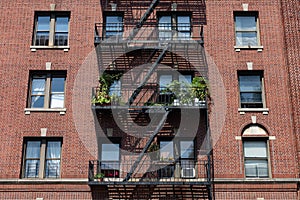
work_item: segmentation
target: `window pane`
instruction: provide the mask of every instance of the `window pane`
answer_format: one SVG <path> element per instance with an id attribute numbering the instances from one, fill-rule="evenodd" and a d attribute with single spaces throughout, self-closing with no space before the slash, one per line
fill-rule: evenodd
<path id="1" fill-rule="evenodd" d="M 36 38 L 35 45 L 40 46 L 47 46 L 49 42 L 49 32 L 37 32 L 36 34 Z"/>
<path id="2" fill-rule="evenodd" d="M 240 90 L 241 92 L 250 91 L 261 91 L 261 77 L 259 76 L 239 76 L 239 82 Z"/>
<path id="3" fill-rule="evenodd" d="M 38 16 L 37 21 L 37 31 L 49 31 L 50 29 L 50 16 Z"/>
<path id="4" fill-rule="evenodd" d="M 194 158 L 194 142 L 192 141 L 180 141 L 180 152 L 181 158 Z"/>
<path id="5" fill-rule="evenodd" d="M 121 96 L 121 81 L 119 80 L 115 80 L 112 84 L 110 88 L 109 95 L 112 95 Z"/>
<path id="6" fill-rule="evenodd" d="M 237 32 L 236 35 L 236 40 L 237 46 L 256 46 L 258 45 L 257 38 L 257 33 L 255 32 Z"/>
<path id="7" fill-rule="evenodd" d="M 159 30 L 169 30 L 173 29 L 171 27 L 171 16 L 161 16 L 159 19 Z"/>
<path id="8" fill-rule="evenodd" d="M 59 141 L 48 141 L 47 144 L 47 150 L 46 157 L 47 159 L 52 158 L 50 159 L 56 158 L 60 158 L 61 152 L 61 142 Z"/>
<path id="9" fill-rule="evenodd" d="M 159 82 L 160 88 L 166 88 L 168 84 L 170 84 L 172 81 L 172 75 L 161 75 L 159 79 Z"/>
<path id="10" fill-rule="evenodd" d="M 26 160 L 25 166 L 25 170 L 24 177 L 27 178 L 34 178 L 38 177 L 39 171 L 39 160 Z"/>
<path id="11" fill-rule="evenodd" d="M 102 144 L 102 153 L 101 157 L 103 161 L 119 161 L 119 144 Z"/>
<path id="12" fill-rule="evenodd" d="M 172 159 L 174 158 L 173 147 L 173 141 L 160 141 L 160 159 L 162 159 L 162 160 L 167 158 L 168 159 L 172 158 Z"/>
<path id="13" fill-rule="evenodd" d="M 52 78 L 51 85 L 52 83 L 51 87 L 51 91 L 52 93 L 55 92 L 64 92 L 64 87 L 65 79 L 64 77 L 54 78 L 56 77 Z"/>
<path id="14" fill-rule="evenodd" d="M 235 17 L 236 21 L 236 30 L 239 31 L 256 31 L 256 17 L 254 16 L 237 16 Z"/>
<path id="15" fill-rule="evenodd" d="M 40 158 L 40 148 L 41 142 L 39 141 L 29 141 L 27 142 L 26 151 L 26 159 L 36 158 Z"/>
<path id="16" fill-rule="evenodd" d="M 50 109 L 51 108 L 64 108 L 64 94 L 55 94 L 51 95 Z"/>
<path id="17" fill-rule="evenodd" d="M 55 33 L 55 40 L 54 45 L 57 46 L 67 46 L 68 44 L 68 33 Z"/>
<path id="18" fill-rule="evenodd" d="M 178 16 L 177 19 L 177 30 L 180 31 L 190 31 L 190 17 L 188 16 Z"/>
<path id="19" fill-rule="evenodd" d="M 244 153 L 245 157 L 258 158 L 266 158 L 267 156 L 267 146 L 266 141 L 244 141 Z"/>
<path id="20" fill-rule="evenodd" d="M 33 78 L 32 83 L 32 94 L 35 95 L 44 95 L 45 91 L 45 87 L 46 79 L 44 78 Z"/>
<path id="21" fill-rule="evenodd" d="M 60 171 L 60 160 L 47 160 L 46 162 L 45 173 L 45 177 L 47 178 L 51 178 L 51 177 L 55 178 L 59 177 Z"/>
<path id="22" fill-rule="evenodd" d="M 241 102 L 244 103 L 262 103 L 262 98 L 261 93 L 242 93 L 240 94 L 241 100 Z"/>
<path id="23" fill-rule="evenodd" d="M 245 173 L 246 177 L 268 177 L 268 164 L 267 160 L 246 160 L 245 163 Z"/>
<path id="24" fill-rule="evenodd" d="M 58 32 L 68 32 L 68 26 L 69 18 L 67 17 L 56 17 L 56 24 L 55 31 Z"/>
<path id="25" fill-rule="evenodd" d="M 110 31 L 121 32 L 123 29 L 123 23 L 122 25 L 123 18 L 120 16 L 106 16 L 106 31 Z"/>
<path id="26" fill-rule="evenodd" d="M 44 96 L 32 96 L 31 99 L 31 103 L 30 107 L 33 108 L 43 108 L 44 106 Z"/>
<path id="27" fill-rule="evenodd" d="M 191 84 L 192 80 L 192 76 L 190 75 L 179 75 L 179 82 L 182 82 L 187 84 Z"/>

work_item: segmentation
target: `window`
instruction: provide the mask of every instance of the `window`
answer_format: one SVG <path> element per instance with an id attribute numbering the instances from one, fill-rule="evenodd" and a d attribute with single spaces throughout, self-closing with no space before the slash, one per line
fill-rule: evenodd
<path id="1" fill-rule="evenodd" d="M 58 178 L 60 175 L 61 150 L 62 143 L 61 139 L 50 139 L 52 138 L 41 139 L 35 138 L 37 139 L 25 139 L 24 146 L 24 155 L 23 176 L 21 177 L 28 178 Z"/>
<path id="2" fill-rule="evenodd" d="M 175 37 L 179 39 L 186 39 L 184 40 L 190 39 L 191 35 L 191 27 L 190 16 L 180 15 L 172 14 L 174 15 L 162 15 L 158 17 L 158 22 L 159 38 L 165 40 L 169 40 L 173 38 L 171 37 Z"/>
<path id="3" fill-rule="evenodd" d="M 234 13 L 235 25 L 236 45 L 237 46 L 245 46 L 249 47 L 254 46 L 259 46 L 260 44 L 259 40 L 258 23 L 258 14 L 255 12 L 241 12 L 237 13 Z"/>
<path id="4" fill-rule="evenodd" d="M 160 141 L 160 160 L 174 160 L 174 152 L 173 141 Z"/>
<path id="5" fill-rule="evenodd" d="M 105 174 L 106 177 L 119 177 L 120 161 L 120 144 L 116 143 L 110 143 L 106 144 L 102 144 L 101 151 L 101 172 Z"/>
<path id="6" fill-rule="evenodd" d="M 250 73 L 247 71 L 243 72 L 241 70 L 238 75 L 239 82 L 240 98 L 240 104 L 241 108 L 263 108 L 265 107 L 263 91 L 263 79 L 262 72 L 255 72 L 255 71 Z"/>
<path id="7" fill-rule="evenodd" d="M 122 36 L 123 32 L 123 14 L 117 13 L 119 14 L 107 15 L 105 17 L 105 31 L 104 38 L 108 38 L 114 36 Z"/>
<path id="8" fill-rule="evenodd" d="M 181 159 L 194 159 L 194 141 L 180 141 L 180 155 Z"/>
<path id="9" fill-rule="evenodd" d="M 35 23 L 35 29 L 33 39 L 33 45 L 36 46 L 46 46 L 50 47 L 57 46 L 68 46 L 69 24 L 69 14 L 68 14 L 61 12 L 38 12 L 37 14 L 36 12 Z"/>
<path id="10" fill-rule="evenodd" d="M 266 140 L 258 141 L 252 141 L 245 140 L 244 142 L 243 140 L 244 152 L 245 173 L 246 178 L 247 177 L 252 178 L 258 178 L 269 177 L 268 166 L 268 153 L 267 142 Z"/>
<path id="11" fill-rule="evenodd" d="M 172 81 L 176 80 L 180 82 L 182 87 L 184 87 L 185 84 L 191 84 L 192 82 L 192 75 L 190 74 L 163 74 L 159 75 L 159 82 L 160 90 L 162 90 L 166 88 Z"/>
<path id="12" fill-rule="evenodd" d="M 28 103 L 28 107 L 31 108 L 64 108 L 65 85 L 65 82 L 66 78 L 65 73 L 61 72 L 56 72 L 58 73 L 32 73 L 30 79 L 30 93 Z"/>
<path id="13" fill-rule="evenodd" d="M 121 80 L 114 80 L 109 89 L 109 95 L 111 96 L 115 96 L 120 97 L 121 95 Z"/>

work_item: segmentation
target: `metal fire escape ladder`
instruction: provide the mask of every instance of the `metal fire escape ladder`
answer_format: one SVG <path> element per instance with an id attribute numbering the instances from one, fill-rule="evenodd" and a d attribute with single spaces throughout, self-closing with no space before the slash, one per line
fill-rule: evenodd
<path id="1" fill-rule="evenodd" d="M 143 149 L 139 155 L 137 159 L 132 166 L 130 170 L 127 174 L 128 175 L 124 178 L 123 182 L 128 182 L 141 161 L 143 157 L 147 151 L 150 145 L 157 134 L 159 133 L 163 126 L 165 122 L 170 111 L 168 110 L 167 109 L 163 116 L 158 125 L 152 134 L 149 138 L 149 139 L 145 145 Z"/>
<path id="2" fill-rule="evenodd" d="M 166 45 L 154 63 L 153 63 L 151 67 L 140 84 L 139 84 L 137 88 L 133 93 L 129 99 L 129 105 L 131 105 L 135 99 L 147 82 L 156 68 L 162 60 L 164 57 L 169 47 L 169 45 Z"/>
<path id="3" fill-rule="evenodd" d="M 132 40 L 135 37 L 139 30 L 138 29 L 142 27 L 145 22 L 154 10 L 159 3 L 159 0 L 153 0 L 152 2 L 144 14 L 136 25 L 135 27 L 128 37 L 128 40 Z"/>

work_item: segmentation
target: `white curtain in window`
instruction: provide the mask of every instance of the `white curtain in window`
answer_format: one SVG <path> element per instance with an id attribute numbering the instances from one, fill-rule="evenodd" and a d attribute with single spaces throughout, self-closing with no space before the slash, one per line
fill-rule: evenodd
<path id="1" fill-rule="evenodd" d="M 52 94 L 51 97 L 50 108 L 64 108 L 64 94 Z"/>
<path id="2" fill-rule="evenodd" d="M 25 168 L 25 172 L 24 176 L 29 178 L 38 177 L 39 169 L 40 150 L 41 142 L 39 141 L 29 141 L 27 142 L 26 151 L 26 159 Z"/>
<path id="3" fill-rule="evenodd" d="M 59 141 L 50 141 L 48 142 L 47 143 L 47 152 L 46 157 L 47 159 L 60 158 L 61 150 L 61 142 Z"/>
<path id="4" fill-rule="evenodd" d="M 60 166 L 61 148 L 61 142 L 59 141 L 51 141 L 47 142 L 46 163 L 46 177 L 58 177 L 60 173 Z"/>
<path id="5" fill-rule="evenodd" d="M 246 160 L 245 163 L 245 173 L 246 177 L 268 177 L 268 165 L 267 160 Z"/>

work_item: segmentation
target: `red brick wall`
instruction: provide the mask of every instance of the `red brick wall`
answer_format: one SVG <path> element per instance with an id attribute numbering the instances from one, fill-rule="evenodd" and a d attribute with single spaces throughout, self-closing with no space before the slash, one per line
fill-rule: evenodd
<path id="1" fill-rule="evenodd" d="M 70 48 L 68 52 L 64 52 L 63 49 L 39 49 L 35 52 L 31 52 L 30 47 L 32 39 L 35 11 L 50 11 L 50 5 L 54 1 L 30 1 L 18 0 L 14 1 L 1 1 L 1 36 L 0 53 L 1 57 L 0 72 L 1 83 L 0 110 L 0 136 L 2 139 L 0 146 L 1 151 L 0 174 L 0 178 L 18 178 L 20 173 L 22 156 L 22 149 L 23 137 L 30 136 L 41 136 L 40 128 L 48 128 L 47 136 L 63 136 L 62 161 L 62 167 L 61 174 L 62 178 L 87 178 L 88 160 L 92 158 L 90 154 L 80 140 L 73 121 L 72 106 L 72 94 L 74 81 L 78 70 L 86 57 L 94 48 L 93 40 L 94 36 L 94 23 L 100 21 L 101 17 L 101 9 L 99 1 L 56 1 L 56 10 L 61 11 L 70 11 L 70 33 L 69 44 Z M 24 108 L 26 108 L 29 74 L 29 70 L 45 70 L 46 62 L 52 62 L 52 70 L 67 70 L 66 91 L 65 106 L 67 110 L 65 115 L 60 115 L 59 112 L 33 112 L 29 115 L 24 115 Z"/>
<path id="2" fill-rule="evenodd" d="M 300 109 L 299 111 L 300 103 L 300 71 L 299 67 L 300 65 L 300 61 L 299 57 L 300 53 L 300 18 L 299 14 L 300 10 L 300 2 L 296 0 L 292 0 L 290 1 L 286 0 L 282 0 L 282 12 L 284 28 L 285 40 L 285 45 L 287 66 L 288 74 L 289 72 L 290 84 L 289 89 L 290 93 L 290 97 L 292 104 L 292 112 L 293 120 L 294 132 L 297 138 L 297 143 L 298 159 L 299 161 L 300 141 Z"/>
<path id="3" fill-rule="evenodd" d="M 215 173 L 216 177 L 228 177 L 244 178 L 243 166 L 242 145 L 241 141 L 235 140 L 235 136 L 241 136 L 241 131 L 246 125 L 251 124 L 251 116 L 257 116 L 257 123 L 263 125 L 271 136 L 275 136 L 276 140 L 270 141 L 270 155 L 273 177 L 297 177 L 296 160 L 295 155 L 295 145 L 290 112 L 291 107 L 289 103 L 288 92 L 288 76 L 284 54 L 284 36 L 282 28 L 282 23 L 280 5 L 280 1 L 265 2 L 252 0 L 247 2 L 249 5 L 249 11 L 259 11 L 259 23 L 261 44 L 264 46 L 262 53 L 255 50 L 243 50 L 236 52 L 234 48 L 235 43 L 233 11 L 242 11 L 242 1 L 207 1 L 207 21 L 208 25 L 205 28 L 205 45 L 206 49 L 218 68 L 222 76 L 225 87 L 227 99 L 227 106 L 225 126 L 217 143 L 214 149 L 215 161 Z M 237 70 L 247 70 L 246 62 L 253 62 L 253 70 L 264 70 L 266 100 L 266 104 L 270 111 L 268 115 L 263 115 L 262 112 L 248 112 L 244 115 L 240 115 L 238 111 L 239 105 L 239 96 L 238 89 Z"/>
<path id="4" fill-rule="evenodd" d="M 242 2 L 238 0 L 206 0 L 207 25 L 205 27 L 205 48 L 217 66 L 223 79 L 227 100 L 226 105 L 225 124 L 220 133 L 212 133 L 220 136 L 214 147 L 215 178 L 244 178 L 242 141 L 235 140 L 235 136 L 241 136 L 241 130 L 250 123 L 252 114 L 257 117 L 257 123 L 263 125 L 271 136 L 275 136 L 276 140 L 270 141 L 270 159 L 272 178 L 298 178 L 298 167 L 296 155 L 295 133 L 300 139 L 299 94 L 299 1 L 295 0 L 277 0 L 271 1 L 249 0 L 249 11 L 259 11 L 260 35 L 261 43 L 264 47 L 262 53 L 255 50 L 242 50 L 238 53 L 234 49 L 235 44 L 233 11 L 242 11 Z M 78 71 L 87 56 L 94 48 L 94 22 L 101 22 L 101 7 L 98 0 L 82 1 L 56 1 L 56 10 L 71 11 L 70 24 L 70 49 L 67 53 L 62 50 L 38 50 L 34 52 L 30 52 L 34 20 L 34 11 L 50 11 L 50 5 L 54 1 L 46 0 L 23 1 L 25 0 L 6 1 L 2 0 L 0 4 L 1 9 L 0 20 L 1 33 L 0 42 L 0 136 L 1 140 L 0 147 L 0 179 L 13 178 L 19 178 L 21 169 L 23 136 L 40 136 L 40 128 L 48 128 L 47 136 L 63 136 L 61 178 L 87 178 L 88 160 L 95 158 L 89 151 L 80 139 L 73 120 L 72 98 L 74 82 Z M 65 115 L 60 115 L 56 112 L 33 112 L 29 115 L 24 114 L 28 90 L 29 70 L 45 70 L 45 62 L 52 62 L 52 69 L 59 70 L 67 70 L 66 105 L 67 111 Z M 264 115 L 260 112 L 248 112 L 244 115 L 239 114 L 237 70 L 247 70 L 246 62 L 254 62 L 254 70 L 264 70 L 266 98 L 266 104 L 270 111 L 268 115 Z M 86 184 L 78 185 L 66 185 L 55 184 L 51 185 L 3 184 L 1 188 L 0 199 L 13 199 L 24 198 L 33 199 L 39 197 L 46 199 L 87 199 L 92 197 Z M 246 189 L 250 186 L 246 184 L 238 184 L 228 186 L 216 183 L 216 199 L 252 199 L 260 197 L 267 199 L 296 199 L 296 184 L 285 185 L 279 184 L 262 186 L 258 184 L 251 185 L 251 190 Z M 291 83 L 291 90 L 287 90 Z M 285 192 L 281 188 L 288 188 Z"/>

